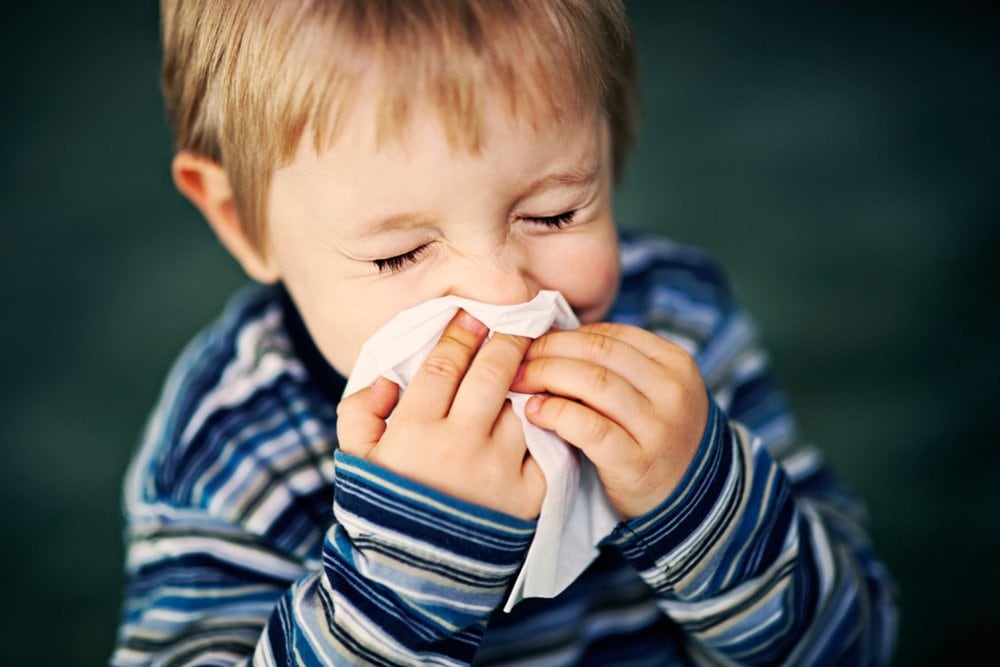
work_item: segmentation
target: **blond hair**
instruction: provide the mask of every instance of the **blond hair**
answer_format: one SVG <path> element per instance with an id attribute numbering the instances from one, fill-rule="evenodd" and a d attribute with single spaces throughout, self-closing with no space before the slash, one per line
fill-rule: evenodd
<path id="1" fill-rule="evenodd" d="M 168 118 L 175 132 L 175 149 L 195 152 L 221 163 L 232 185 L 237 212 L 245 233 L 259 253 L 264 248 L 267 194 L 272 173 L 293 158 L 306 128 L 312 128 L 317 151 L 331 144 L 350 104 L 353 90 L 362 76 L 376 66 L 384 78 L 377 125 L 379 137 L 402 132 L 414 99 L 429 100 L 437 109 L 450 142 L 474 152 L 482 145 L 482 114 L 487 96 L 499 92 L 517 118 L 556 117 L 574 109 L 600 107 L 611 123 L 614 174 L 618 175 L 633 140 L 636 99 L 631 30 L 619 0 L 190 0 L 161 1 L 163 56 L 162 82 Z"/>

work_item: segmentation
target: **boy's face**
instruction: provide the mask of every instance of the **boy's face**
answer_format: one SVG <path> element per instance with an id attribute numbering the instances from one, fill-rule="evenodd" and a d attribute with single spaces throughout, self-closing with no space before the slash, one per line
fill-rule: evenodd
<path id="1" fill-rule="evenodd" d="M 400 311 L 435 297 L 454 295 L 495 304 L 517 304 L 531 299 L 541 289 L 560 290 L 583 322 L 596 321 L 605 315 L 617 291 L 618 249 L 612 215 L 608 128 L 603 116 L 595 112 L 538 125 L 514 121 L 498 113 L 484 113 L 483 145 L 478 153 L 451 146 L 435 110 L 416 107 L 401 138 L 376 139 L 375 106 L 359 102 L 341 127 L 333 147 L 317 155 L 308 132 L 292 162 L 274 173 L 268 211 L 268 260 L 289 290 L 315 343 L 332 366 L 343 375 L 349 375 L 363 342 Z"/>

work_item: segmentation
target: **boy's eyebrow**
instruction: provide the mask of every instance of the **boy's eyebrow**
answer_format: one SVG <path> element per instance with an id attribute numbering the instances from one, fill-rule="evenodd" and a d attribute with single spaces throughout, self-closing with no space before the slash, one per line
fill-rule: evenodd
<path id="1" fill-rule="evenodd" d="M 563 172 L 547 175 L 534 181 L 524 190 L 522 198 L 526 198 L 543 191 L 561 186 L 575 186 L 588 184 L 594 181 L 598 176 L 600 168 L 600 164 L 597 162 L 574 168 Z"/>
<path id="2" fill-rule="evenodd" d="M 574 186 L 587 185 L 593 182 L 598 178 L 601 164 L 596 162 L 587 165 L 544 176 L 530 183 L 522 192 L 518 199 L 522 200 L 550 189 L 562 186 Z M 363 230 L 358 234 L 357 239 L 369 239 L 375 237 L 388 230 L 397 230 L 409 228 L 434 226 L 435 222 L 432 218 L 422 215 L 404 213 L 383 218 L 365 225 Z"/>
<path id="3" fill-rule="evenodd" d="M 363 230 L 358 235 L 358 239 L 368 239 L 379 236 L 382 233 L 389 230 L 397 230 L 409 228 L 433 226 L 435 222 L 427 216 L 404 213 L 386 217 L 365 225 Z"/>

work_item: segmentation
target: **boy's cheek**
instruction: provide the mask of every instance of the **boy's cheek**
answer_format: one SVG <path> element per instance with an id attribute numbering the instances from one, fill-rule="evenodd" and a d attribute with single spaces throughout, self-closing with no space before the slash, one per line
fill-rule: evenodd
<path id="1" fill-rule="evenodd" d="M 617 292 L 620 279 L 620 269 L 616 258 L 588 266 L 580 280 L 587 287 L 581 290 L 580 296 L 585 297 L 576 304 L 572 304 L 580 321 L 585 324 L 600 321 L 605 318 L 613 303 Z"/>
<path id="2" fill-rule="evenodd" d="M 383 326 L 404 310 L 420 301 L 420 295 L 395 294 L 377 291 L 354 289 L 343 289 L 324 298 L 320 296 L 313 304 L 317 311 L 313 317 L 304 317 L 307 330 L 325 360 L 343 377 L 349 377 L 364 343 Z"/>
<path id="3" fill-rule="evenodd" d="M 341 317 L 334 317 L 329 322 L 325 320 L 314 327 L 306 326 L 309 334 L 323 357 L 334 370 L 345 378 L 349 377 L 363 344 L 377 329 L 376 325 L 366 326 L 362 313 L 346 311 Z"/>

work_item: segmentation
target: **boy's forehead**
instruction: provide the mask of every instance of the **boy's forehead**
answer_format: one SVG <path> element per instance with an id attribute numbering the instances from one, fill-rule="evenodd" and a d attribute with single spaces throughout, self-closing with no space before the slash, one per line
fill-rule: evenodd
<path id="1" fill-rule="evenodd" d="M 281 201 L 309 202 L 316 219 L 327 220 L 327 231 L 338 239 L 375 244 L 384 234 L 435 227 L 439 215 L 453 215 L 464 206 L 476 217 L 487 211 L 509 211 L 529 203 L 538 214 L 566 197 L 559 192 L 588 192 L 605 180 L 609 170 L 608 129 L 603 114 L 590 113 L 561 124 L 535 128 L 500 114 L 492 114 L 485 140 L 477 151 L 449 144 L 434 109 L 416 109 L 406 132 L 378 146 L 370 114 L 362 113 L 361 105 L 334 146 L 318 151 L 312 146 L 303 146 L 293 164 L 275 174 L 273 185 L 284 193 Z"/>

